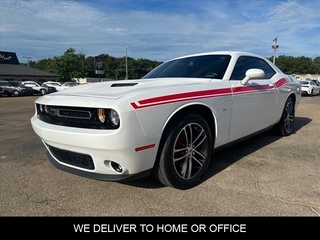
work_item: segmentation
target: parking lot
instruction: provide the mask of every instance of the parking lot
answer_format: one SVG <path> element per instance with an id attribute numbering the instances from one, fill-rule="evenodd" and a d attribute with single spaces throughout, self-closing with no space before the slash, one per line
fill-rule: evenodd
<path id="1" fill-rule="evenodd" d="M 89 179 L 70 174 L 56 169 L 47 159 L 44 145 L 33 131 L 30 123 L 30 119 L 34 113 L 34 100 L 40 96 L 28 96 L 24 97 L 0 97 L 0 180 L 1 184 L 0 205 L 0 216 L 320 216 L 320 96 L 303 97 L 296 115 L 295 132 L 291 136 L 281 138 L 266 132 L 215 154 L 207 173 L 205 181 L 195 188 L 183 191 L 162 186 L 151 177 L 146 178 L 127 183 L 106 182 Z"/>

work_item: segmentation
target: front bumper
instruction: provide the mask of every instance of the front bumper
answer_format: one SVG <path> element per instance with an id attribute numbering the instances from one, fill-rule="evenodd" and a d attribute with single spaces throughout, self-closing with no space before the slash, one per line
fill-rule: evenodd
<path id="1" fill-rule="evenodd" d="M 97 180 L 108 181 L 122 182 L 123 181 L 129 181 L 149 176 L 151 174 L 152 170 L 153 169 L 146 170 L 136 174 L 103 174 L 91 172 L 88 172 L 64 165 L 60 164 L 51 154 L 48 150 L 47 153 L 47 157 L 52 164 L 57 168 L 66 172 L 67 172 L 80 176 Z"/>
<path id="2" fill-rule="evenodd" d="M 146 176 L 151 173 L 155 160 L 159 138 L 150 138 L 145 135 L 138 121 L 130 120 L 131 126 L 130 125 L 131 132 L 127 129 L 108 130 L 88 129 L 84 129 L 69 127 L 65 127 L 46 123 L 40 120 L 35 114 L 31 119 L 31 124 L 36 134 L 40 137 L 47 149 L 47 156 L 53 165 L 59 169 L 82 176 L 99 180 L 114 181 L 122 181 L 126 179 L 133 179 Z M 85 167 L 83 155 L 91 159 L 93 167 Z M 140 147 L 146 146 L 150 146 L 150 144 L 154 146 L 145 150 L 137 151 Z M 69 157 L 68 153 L 75 159 L 71 161 L 66 161 Z M 61 154 L 56 154 L 53 149 L 61 150 Z M 116 170 L 115 165 L 120 166 L 121 171 Z"/>

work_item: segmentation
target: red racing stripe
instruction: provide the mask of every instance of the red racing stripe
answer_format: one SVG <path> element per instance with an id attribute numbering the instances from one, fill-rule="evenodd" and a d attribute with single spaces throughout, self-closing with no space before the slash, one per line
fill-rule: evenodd
<path id="1" fill-rule="evenodd" d="M 232 88 L 234 94 L 244 94 L 258 92 L 262 91 L 266 91 L 271 90 L 271 87 L 267 84 L 263 85 L 259 85 L 243 86 L 239 86 Z"/>
<path id="2" fill-rule="evenodd" d="M 205 97 L 209 97 L 213 95 L 230 94 L 231 92 L 229 88 L 224 88 L 222 89 L 204 90 L 205 91 L 190 92 L 175 94 L 157 97 L 147 99 L 139 101 L 139 104 L 143 105 L 148 104 L 150 104 L 160 102 L 164 102 L 181 99 L 194 99 L 198 97 L 202 97 L 201 98 Z"/>
<path id="3" fill-rule="evenodd" d="M 154 106 L 183 101 L 200 99 L 214 97 L 231 95 L 231 89 L 229 88 L 221 88 L 223 89 L 202 90 L 204 91 L 189 92 L 176 94 L 168 95 L 146 99 L 138 101 L 139 105 L 134 102 L 131 103 L 132 107 L 136 109 Z"/>
<path id="4" fill-rule="evenodd" d="M 275 85 L 278 89 L 283 87 L 285 85 L 290 82 L 290 80 L 286 78 L 283 78 L 279 79 L 276 83 L 275 81 Z"/>
<path id="5" fill-rule="evenodd" d="M 132 102 L 131 105 L 134 109 L 138 109 L 143 108 L 150 107 L 172 103 L 190 100 L 195 100 L 199 99 L 208 98 L 228 96 L 234 94 L 246 94 L 258 92 L 271 90 L 271 87 L 267 84 L 262 85 L 242 86 L 231 88 L 226 88 L 206 90 L 192 92 L 180 93 L 168 95 L 161 96 L 140 100 L 137 102 Z M 285 78 L 280 78 L 274 85 L 278 88 L 283 87 L 289 80 Z"/>

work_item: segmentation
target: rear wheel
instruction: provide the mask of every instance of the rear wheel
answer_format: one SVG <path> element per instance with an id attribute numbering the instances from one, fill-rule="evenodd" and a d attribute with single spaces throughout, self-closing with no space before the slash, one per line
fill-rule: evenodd
<path id="1" fill-rule="evenodd" d="M 275 129 L 274 129 L 276 134 L 282 136 L 286 136 L 290 135 L 293 131 L 293 129 L 295 118 L 295 105 L 294 101 L 291 97 L 289 98 L 288 98 L 285 104 L 282 115 L 280 120 L 275 127 Z"/>
<path id="2" fill-rule="evenodd" d="M 159 159 L 154 169 L 154 175 L 162 184 L 179 189 L 187 189 L 196 186 L 200 181 L 206 170 L 210 160 L 212 151 L 212 138 L 210 129 L 205 119 L 196 113 L 188 113 L 174 120 L 169 126 L 163 146 L 160 150 Z"/>

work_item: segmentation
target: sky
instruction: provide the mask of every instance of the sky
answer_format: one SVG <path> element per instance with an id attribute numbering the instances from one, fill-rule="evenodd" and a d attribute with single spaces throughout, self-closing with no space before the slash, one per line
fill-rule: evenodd
<path id="1" fill-rule="evenodd" d="M 83 53 L 86 57 L 107 54 L 114 57 L 122 57 L 127 56 L 136 59 L 142 58 L 158 61 L 164 61 L 177 57 L 195 53 L 225 50 L 236 50 L 252 52 L 267 57 L 273 56 L 273 47 L 276 37 L 278 46 L 276 56 L 284 55 L 297 57 L 302 56 L 313 58 L 320 56 L 320 0 L 0 0 L 0 51 L 16 52 L 20 63 L 26 63 L 28 58 L 33 61 L 61 56 L 69 48 L 75 49 L 76 53 Z"/>

